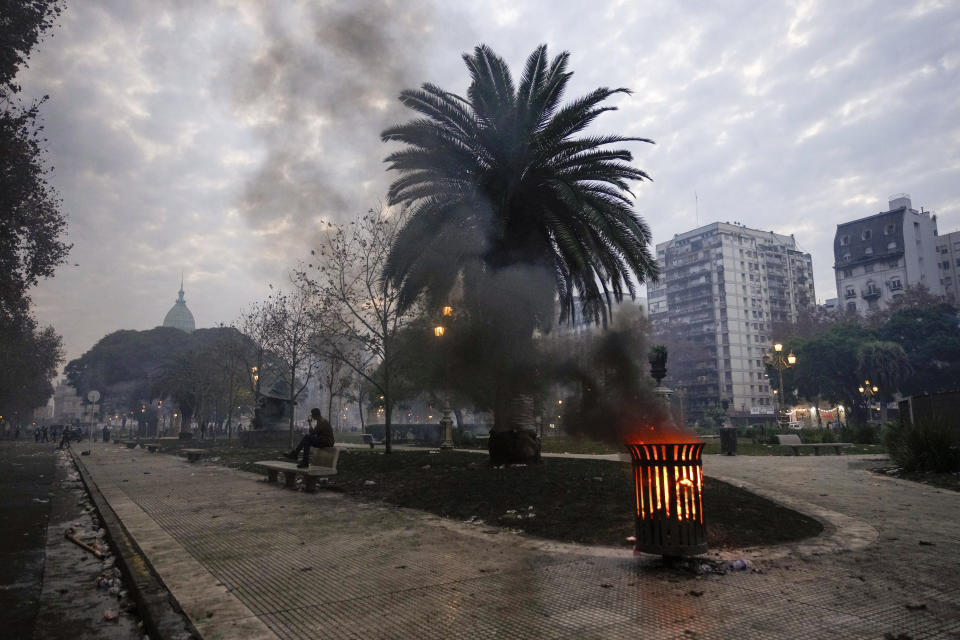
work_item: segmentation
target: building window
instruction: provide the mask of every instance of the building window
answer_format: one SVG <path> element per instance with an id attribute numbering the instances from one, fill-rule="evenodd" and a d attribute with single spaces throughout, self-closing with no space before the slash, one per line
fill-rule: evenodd
<path id="1" fill-rule="evenodd" d="M 852 269 L 844 269 L 843 272 L 843 277 L 848 278 L 852 277 L 853 273 Z"/>
<path id="2" fill-rule="evenodd" d="M 887 248 L 888 246 L 888 251 L 895 251 L 897 248 L 897 243 L 894 241 L 892 241 L 888 243 Z"/>
<path id="3" fill-rule="evenodd" d="M 863 240 L 867 240 L 871 239 L 872 233 L 870 229 L 864 229 L 861 234 L 861 239 Z"/>
<path id="4" fill-rule="evenodd" d="M 950 268 L 950 264 L 949 260 L 942 262 L 942 268 L 946 270 Z"/>
<path id="5" fill-rule="evenodd" d="M 894 232 L 895 228 L 895 224 L 886 224 L 884 228 L 884 235 L 890 235 Z"/>
<path id="6" fill-rule="evenodd" d="M 902 290 L 902 283 L 900 278 L 896 278 L 889 281 L 889 286 L 891 290 Z"/>
<path id="7" fill-rule="evenodd" d="M 869 273 L 873 272 L 874 267 L 873 264 L 868 264 L 864 265 L 864 271 L 865 273 Z"/>
<path id="8" fill-rule="evenodd" d="M 899 266 L 899 261 L 900 260 L 897 259 L 889 261 L 888 266 L 891 268 L 895 268 Z"/>
<path id="9" fill-rule="evenodd" d="M 856 311 L 856 303 L 854 302 L 849 302 L 848 301 L 847 306 L 848 311 Z"/>
<path id="10" fill-rule="evenodd" d="M 849 235 L 844 235 L 840 237 L 840 246 L 848 246 L 850 242 L 850 238 Z"/>
<path id="11" fill-rule="evenodd" d="M 873 252 L 872 247 L 867 247 L 864 251 L 864 255 L 867 256 L 871 256 Z"/>

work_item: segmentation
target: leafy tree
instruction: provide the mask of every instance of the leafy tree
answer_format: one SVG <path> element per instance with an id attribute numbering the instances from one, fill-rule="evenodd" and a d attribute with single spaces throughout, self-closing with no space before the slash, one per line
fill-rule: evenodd
<path id="1" fill-rule="evenodd" d="M 559 295 L 561 320 L 573 319 L 577 297 L 584 317 L 606 324 L 612 302 L 635 293 L 636 284 L 657 275 L 657 266 L 649 251 L 649 228 L 633 211 L 629 182 L 647 179 L 646 173 L 630 165 L 631 152 L 608 145 L 650 140 L 617 136 L 577 136 L 601 114 L 616 107 L 602 106 L 605 100 L 628 90 L 600 88 L 563 106 L 561 100 L 571 75 L 566 51 L 550 61 L 546 46 L 539 46 L 529 57 L 519 84 L 515 84 L 506 63 L 483 44 L 463 57 L 472 80 L 465 98 L 431 84 L 401 92 L 400 101 L 423 117 L 385 130 L 381 138 L 407 145 L 387 158 L 389 169 L 401 173 L 389 189 L 389 204 L 411 207 L 411 216 L 391 250 L 386 272 L 406 305 L 425 294 L 428 308 L 441 308 L 458 291 L 472 323 L 496 329 L 501 348 L 488 355 L 498 360 L 493 447 L 499 433 L 532 426 L 516 412 L 531 415 L 521 397 L 530 392 L 525 383 L 531 379 L 534 330 L 547 330 L 555 313 L 554 296 Z"/>
<path id="2" fill-rule="evenodd" d="M 39 328 L 31 312 L 28 291 L 41 278 L 51 277 L 56 267 L 64 261 L 69 247 L 60 239 L 66 227 L 57 194 L 48 181 L 51 170 L 44 160 L 45 140 L 38 120 L 40 101 L 24 105 L 18 97 L 20 87 L 15 81 L 18 71 L 25 66 L 31 52 L 62 11 L 60 0 L 0 0 L 0 368 L 0 412 L 25 416 L 35 407 L 43 405 L 53 392 L 50 380 L 63 356 L 60 338 L 51 327 Z"/>
<path id="3" fill-rule="evenodd" d="M 903 387 L 911 375 L 913 370 L 906 353 L 901 345 L 895 342 L 875 340 L 861 344 L 857 351 L 857 370 L 862 379 L 878 386 L 881 412 L 881 424 L 887 424 L 887 403 L 892 400 L 895 392 Z"/>
<path id="4" fill-rule="evenodd" d="M 857 389 L 864 382 L 857 370 L 858 352 L 862 344 L 874 339 L 871 332 L 855 323 L 832 325 L 823 333 L 804 340 L 792 338 L 785 341 L 784 350 L 790 349 L 797 355 L 797 364 L 783 372 L 785 393 L 791 393 L 794 388 L 801 397 L 818 400 L 824 399 L 832 403 L 863 410 L 863 400 Z M 771 386 L 775 388 L 775 371 L 769 370 Z"/>
<path id="5" fill-rule="evenodd" d="M 883 340 L 895 342 L 901 345 L 908 358 L 913 373 L 900 385 L 901 394 L 912 395 L 960 390 L 960 331 L 958 327 L 957 309 L 948 303 L 941 302 L 926 306 L 916 305 L 905 306 L 894 312 L 878 332 L 878 337 Z"/>
<path id="6" fill-rule="evenodd" d="M 225 408 L 230 389 L 225 381 L 231 373 L 224 366 L 224 344 L 245 342 L 246 338 L 230 327 L 202 329 L 189 333 L 171 327 L 157 327 L 146 331 L 121 330 L 107 335 L 80 357 L 68 363 L 65 369 L 68 380 L 82 398 L 92 389 L 100 390 L 102 406 L 107 413 L 138 411 L 142 403 L 169 396 L 180 394 L 186 404 L 181 409 L 186 425 L 206 399 L 216 403 L 218 397 Z M 238 381 L 246 377 L 246 368 L 240 363 L 231 374 Z M 189 394 L 181 389 L 190 388 Z"/>
<path id="7" fill-rule="evenodd" d="M 44 405 L 54 392 L 50 380 L 55 376 L 57 367 L 63 359 L 62 338 L 50 327 L 40 328 L 32 316 L 24 313 L 16 315 L 0 323 L 0 407 L 0 415 L 17 422 L 28 421 L 34 408 Z"/>
<path id="8" fill-rule="evenodd" d="M 63 262 L 69 249 L 60 239 L 67 225 L 60 209 L 60 200 L 48 179 L 51 169 L 44 160 L 45 140 L 42 136 L 42 126 L 38 123 L 40 102 L 22 105 L 16 94 L 21 90 L 15 82 L 16 73 L 24 65 L 31 51 L 62 10 L 61 3 L 55 0 L 0 0 L 0 127 L 0 214 L 0 315 L 7 318 L 24 309 L 20 302 L 39 279 L 52 276 L 57 265 Z"/>

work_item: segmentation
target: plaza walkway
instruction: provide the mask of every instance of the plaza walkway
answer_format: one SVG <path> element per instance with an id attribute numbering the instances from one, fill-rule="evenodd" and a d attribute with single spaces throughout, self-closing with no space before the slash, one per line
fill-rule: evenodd
<path id="1" fill-rule="evenodd" d="M 744 553 L 753 570 L 699 576 L 660 568 L 625 551 L 543 543 L 493 528 L 440 519 L 420 512 L 360 502 L 332 491 L 304 494 L 269 485 L 256 476 L 206 463 L 189 464 L 181 458 L 98 444 L 80 462 L 205 640 L 224 638 L 845 638 L 960 638 L 960 495 L 871 474 L 860 457 L 706 457 L 705 473 L 739 483 L 814 515 L 828 524 L 824 534 L 812 542 Z"/>

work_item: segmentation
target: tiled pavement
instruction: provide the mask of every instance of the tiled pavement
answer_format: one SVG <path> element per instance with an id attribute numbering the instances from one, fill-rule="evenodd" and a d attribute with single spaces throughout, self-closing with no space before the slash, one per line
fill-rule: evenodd
<path id="1" fill-rule="evenodd" d="M 204 463 L 190 464 L 179 458 L 97 444 L 82 463 L 204 638 L 776 638 L 880 638 L 905 634 L 911 639 L 960 637 L 960 495 L 873 475 L 861 469 L 858 457 L 737 458 L 706 457 L 705 472 L 739 482 L 811 512 L 828 523 L 826 534 L 813 543 L 746 553 L 759 570 L 698 577 L 658 569 L 623 551 L 542 543 L 486 527 L 453 522 L 412 511 L 362 503 L 336 493 L 303 494 L 268 485 L 255 476 Z"/>

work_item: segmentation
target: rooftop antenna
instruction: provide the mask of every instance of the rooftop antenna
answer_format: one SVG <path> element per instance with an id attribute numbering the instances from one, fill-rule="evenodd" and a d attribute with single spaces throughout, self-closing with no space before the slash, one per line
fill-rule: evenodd
<path id="1" fill-rule="evenodd" d="M 699 217 L 698 196 L 696 189 L 695 191 L 695 209 L 696 223 L 696 227 L 699 227 Z"/>

